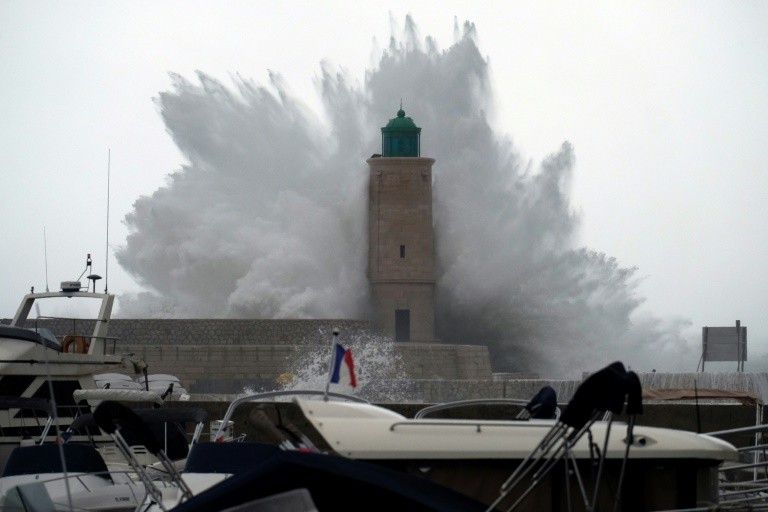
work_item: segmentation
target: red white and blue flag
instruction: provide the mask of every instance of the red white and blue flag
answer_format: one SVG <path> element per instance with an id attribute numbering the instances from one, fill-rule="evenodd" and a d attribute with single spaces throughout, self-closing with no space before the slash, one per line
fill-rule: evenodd
<path id="1" fill-rule="evenodd" d="M 329 382 L 338 384 L 340 382 L 342 373 L 348 374 L 348 379 L 350 387 L 356 387 L 356 379 L 351 349 L 346 349 L 339 343 L 334 344 L 333 364 Z"/>

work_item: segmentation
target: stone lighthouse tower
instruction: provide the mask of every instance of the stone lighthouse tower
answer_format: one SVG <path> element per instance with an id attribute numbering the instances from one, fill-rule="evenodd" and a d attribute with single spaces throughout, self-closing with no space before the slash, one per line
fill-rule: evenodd
<path id="1" fill-rule="evenodd" d="M 370 169 L 369 200 L 369 248 L 368 273 L 374 310 L 374 323 L 376 328 L 390 335 L 397 341 L 434 341 L 434 297 L 435 293 L 433 228 L 432 221 L 432 167 L 434 159 L 420 157 L 420 129 L 401 108 L 382 130 L 382 153 L 367 160 Z"/>

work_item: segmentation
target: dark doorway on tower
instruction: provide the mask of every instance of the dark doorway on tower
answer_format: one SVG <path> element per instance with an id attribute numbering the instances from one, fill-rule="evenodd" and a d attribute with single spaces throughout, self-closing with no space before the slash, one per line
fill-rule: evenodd
<path id="1" fill-rule="evenodd" d="M 410 341 L 410 310 L 399 310 L 401 309 L 395 311 L 395 340 L 399 342 L 402 341 Z"/>

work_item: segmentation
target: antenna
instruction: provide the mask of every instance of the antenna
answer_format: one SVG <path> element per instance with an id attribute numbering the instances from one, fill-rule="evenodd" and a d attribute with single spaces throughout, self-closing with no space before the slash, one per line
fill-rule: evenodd
<path id="1" fill-rule="evenodd" d="M 78 281 L 80 281 L 85 273 L 92 268 L 92 260 L 91 255 L 89 252 L 87 255 L 86 261 L 86 265 L 84 270 L 78 278 Z"/>
<path id="2" fill-rule="evenodd" d="M 92 261 L 90 253 L 87 253 L 86 267 L 85 269 L 78 279 L 78 282 L 74 283 L 79 286 L 79 282 L 85 273 L 92 269 Z M 100 276 L 92 273 L 87 276 L 87 279 L 93 282 L 93 292 L 96 293 L 96 281 L 102 278 Z M 90 284 L 89 282 L 87 289 L 88 292 L 90 292 Z M 79 291 L 80 287 L 74 291 Z"/>
<path id="3" fill-rule="evenodd" d="M 44 248 L 45 268 L 46 293 L 47 292 L 49 292 L 48 281 L 47 255 L 47 246 L 46 229 L 44 225 Z"/>
<path id="4" fill-rule="evenodd" d="M 108 294 L 108 272 L 109 250 L 109 217 L 110 195 L 110 181 L 111 159 L 111 147 L 108 151 L 108 164 L 107 187 L 107 200 L 106 223 L 106 227 L 105 270 L 105 287 L 104 292 Z M 94 289 L 95 287 L 95 280 L 94 282 Z"/>

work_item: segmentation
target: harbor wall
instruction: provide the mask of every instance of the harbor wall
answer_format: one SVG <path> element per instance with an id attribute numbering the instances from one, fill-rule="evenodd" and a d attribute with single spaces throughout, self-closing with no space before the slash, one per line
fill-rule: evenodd
<path id="1" fill-rule="evenodd" d="M 209 319 L 118 319 L 110 320 L 110 346 L 117 353 L 131 353 L 147 362 L 149 373 L 164 373 L 176 375 L 191 394 L 217 393 L 222 394 L 242 393 L 246 389 L 276 389 L 276 379 L 293 371 L 295 362 L 316 350 L 319 343 L 327 343 L 334 328 L 340 329 L 340 341 L 360 336 L 371 340 L 371 324 L 366 321 L 337 319 L 315 320 Z M 487 346 L 402 342 L 392 344 L 408 378 L 396 385 L 407 392 L 408 401 L 428 403 L 480 398 L 507 398 L 528 399 L 545 385 L 553 387 L 561 404 L 570 399 L 581 380 L 542 380 L 535 374 L 493 374 Z M 735 372 L 711 373 L 675 373 L 649 372 L 639 374 L 644 389 L 720 389 L 751 393 L 768 403 L 768 374 Z M 94 326 L 93 320 L 59 320 L 41 320 L 38 324 L 61 336 L 72 332 L 91 333 Z"/>
<path id="2" fill-rule="evenodd" d="M 278 377 L 293 370 L 292 362 L 301 358 L 306 352 L 314 351 L 317 347 L 302 345 L 127 345 L 128 351 L 147 362 L 149 373 L 164 373 L 176 375 L 191 393 L 239 393 L 245 388 L 270 389 L 274 387 Z M 487 348 L 478 346 L 428 344 L 411 345 L 398 343 L 395 348 L 400 354 L 407 374 L 414 380 L 425 380 L 493 383 L 490 378 L 491 372 Z"/>
<path id="3" fill-rule="evenodd" d="M 109 338 L 117 338 L 116 345 L 119 351 L 125 351 L 125 346 L 146 345 L 208 345 L 212 346 L 233 345 L 287 345 L 311 343 L 330 335 L 333 328 L 338 328 L 344 337 L 350 338 L 372 331 L 368 321 L 337 319 L 278 320 L 258 319 L 128 319 L 112 318 L 109 323 Z M 56 334 L 61 336 L 71 333 L 85 334 L 93 332 L 95 321 L 86 319 L 80 320 L 54 319 L 56 320 L 41 320 L 38 325 L 48 328 Z M 34 328 L 34 323 L 30 320 L 27 325 Z"/>
<path id="4" fill-rule="evenodd" d="M 293 363 L 317 349 L 318 344 L 328 343 L 333 329 L 339 328 L 341 342 L 361 336 L 370 338 L 371 326 L 367 321 L 336 319 L 314 320 L 206 319 L 111 319 L 109 327 L 108 350 L 120 354 L 130 353 L 148 363 L 148 372 L 172 374 L 178 377 L 190 393 L 240 393 L 245 388 L 257 389 L 274 387 L 277 378 L 294 370 Z M 405 373 L 416 380 L 492 381 L 492 372 L 488 348 L 480 345 L 456 345 L 437 343 L 400 342 L 393 344 L 396 354 L 401 359 Z M 94 320 L 41 320 L 37 326 L 47 328 L 61 337 L 70 333 L 89 333 L 93 331 Z M 435 396 L 435 392 L 427 390 L 426 396 Z"/>

